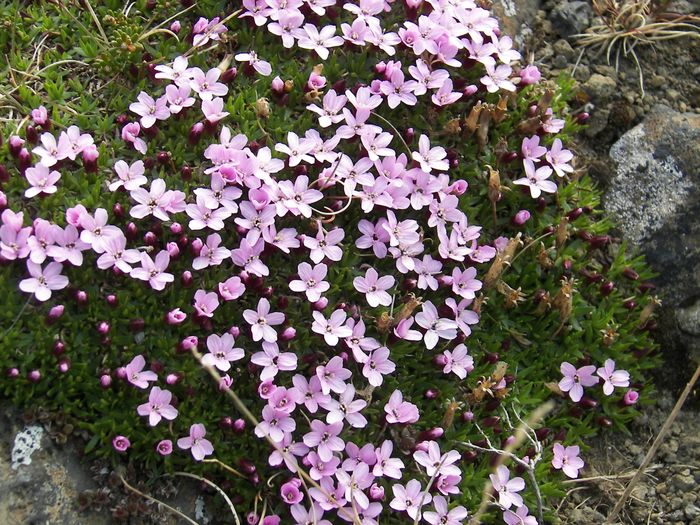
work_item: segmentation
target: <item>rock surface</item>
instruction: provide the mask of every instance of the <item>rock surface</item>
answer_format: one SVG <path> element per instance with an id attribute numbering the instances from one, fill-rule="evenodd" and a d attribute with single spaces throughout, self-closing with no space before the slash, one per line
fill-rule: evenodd
<path id="1" fill-rule="evenodd" d="M 624 238 L 640 248 L 659 275 L 656 280 L 663 298 L 670 307 L 685 306 L 700 298 L 700 115 L 691 113 L 679 113 L 665 106 L 654 106 L 642 123 L 625 133 L 612 147 L 610 155 L 618 167 L 611 179 L 604 207 L 617 222 Z"/>

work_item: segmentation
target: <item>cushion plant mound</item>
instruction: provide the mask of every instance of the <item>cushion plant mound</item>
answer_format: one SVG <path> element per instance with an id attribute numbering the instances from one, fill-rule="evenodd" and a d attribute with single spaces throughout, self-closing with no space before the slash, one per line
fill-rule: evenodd
<path id="1" fill-rule="evenodd" d="M 599 194 L 567 146 L 583 118 L 568 107 L 573 88 L 569 80 L 547 81 L 518 52 L 490 13 L 470 0 L 340 3 L 325 1 L 204 1 L 184 9 L 173 2 L 106 2 L 85 10 L 38 3 L 22 9 L 18 22 L 0 36 L 0 45 L 17 68 L 33 73 L 12 91 L 13 118 L 3 121 L 0 257 L 2 340 L 0 390 L 17 404 L 46 411 L 62 423 L 55 436 L 80 429 L 87 437 L 86 453 L 136 467 L 144 482 L 183 471 L 224 486 L 232 505 L 220 501 L 222 521 L 231 522 L 230 511 L 251 523 L 538 523 L 549 516 L 566 480 L 585 470 L 585 441 L 605 426 L 620 431 L 635 417 L 637 400 L 651 398 L 648 371 L 657 361 L 647 334 L 655 301 L 645 283 L 651 272 L 607 234 L 611 224 L 599 214 Z M 42 33 L 49 35 L 38 65 L 25 58 Z M 0 8 L 7 19 L 20 6 Z"/>

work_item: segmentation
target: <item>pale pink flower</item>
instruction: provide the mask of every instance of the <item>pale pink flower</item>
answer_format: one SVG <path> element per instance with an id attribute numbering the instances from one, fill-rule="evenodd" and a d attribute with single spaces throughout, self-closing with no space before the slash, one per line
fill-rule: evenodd
<path id="1" fill-rule="evenodd" d="M 486 86 L 488 93 L 494 93 L 500 90 L 503 90 L 513 92 L 516 90 L 516 86 L 510 79 L 512 72 L 512 68 L 508 65 L 502 64 L 495 67 L 488 62 L 485 66 L 487 74 L 480 79 L 481 83 Z"/>
<path id="2" fill-rule="evenodd" d="M 97 260 L 97 264 L 98 268 L 105 270 L 115 266 L 121 271 L 127 274 L 131 273 L 133 269 L 131 265 L 141 261 L 141 255 L 137 249 L 126 249 L 126 237 L 122 234 L 117 236 L 111 237 L 105 240 L 103 244 L 103 252 Z"/>
<path id="3" fill-rule="evenodd" d="M 155 100 L 145 92 L 141 91 L 137 98 L 138 102 L 131 103 L 128 109 L 140 116 L 140 123 L 143 128 L 149 128 L 153 126 L 157 120 L 166 120 L 171 114 L 167 102 L 167 97 L 164 95 Z"/>
<path id="4" fill-rule="evenodd" d="M 270 63 L 260 59 L 255 51 L 251 51 L 247 53 L 240 53 L 235 56 L 235 60 L 242 62 L 247 62 L 259 73 L 264 76 L 268 76 L 271 74 L 272 70 Z"/>
<path id="5" fill-rule="evenodd" d="M 193 259 L 192 267 L 196 270 L 200 270 L 212 266 L 219 266 L 224 260 L 229 258 L 231 253 L 227 248 L 220 246 L 221 238 L 219 234 L 215 233 L 208 236 L 197 257 Z"/>
<path id="6" fill-rule="evenodd" d="M 465 379 L 468 373 L 474 369 L 474 360 L 468 353 L 467 347 L 463 344 L 459 344 L 452 352 L 446 349 L 443 353 L 444 361 L 443 373 L 448 374 L 452 372 L 457 375 L 460 379 Z"/>
<path id="7" fill-rule="evenodd" d="M 122 129 L 121 134 L 122 140 L 133 145 L 136 150 L 145 155 L 147 151 L 147 145 L 145 141 L 139 137 L 141 126 L 136 122 L 126 124 Z"/>
<path id="8" fill-rule="evenodd" d="M 57 262 L 51 262 L 43 269 L 41 265 L 29 260 L 27 263 L 27 268 L 31 277 L 20 281 L 19 288 L 24 292 L 34 294 L 37 300 L 43 302 L 47 300 L 51 297 L 53 291 L 60 290 L 68 286 L 69 280 L 66 276 L 60 275 L 63 265 Z"/>
<path id="9" fill-rule="evenodd" d="M 444 454 L 440 452 L 439 444 L 435 441 L 427 441 L 427 450 L 420 449 L 414 452 L 413 457 L 418 464 L 424 467 L 428 476 L 446 475 L 445 476 L 453 475 L 457 476 L 461 473 L 460 469 L 456 464 L 462 458 L 458 451 L 452 450 Z"/>
<path id="10" fill-rule="evenodd" d="M 213 318 L 213 312 L 218 308 L 219 304 L 218 295 L 214 292 L 206 292 L 206 290 L 200 289 L 195 292 L 193 305 L 198 316 Z"/>
<path id="11" fill-rule="evenodd" d="M 142 389 L 148 388 L 148 381 L 156 381 L 158 377 L 155 372 L 148 370 L 143 372 L 146 362 L 142 355 L 137 355 L 124 367 L 126 380 L 135 387 Z"/>
<path id="12" fill-rule="evenodd" d="M 523 478 L 517 477 L 510 479 L 510 471 L 506 466 L 502 465 L 497 467 L 496 473 L 489 476 L 494 489 L 498 495 L 498 503 L 505 509 L 509 509 L 512 505 L 519 507 L 523 505 L 523 499 L 518 493 L 526 487 Z"/>
<path id="13" fill-rule="evenodd" d="M 405 511 L 412 520 L 414 520 L 419 517 L 423 506 L 429 504 L 432 500 L 432 496 L 426 491 L 422 491 L 421 484 L 417 479 L 410 479 L 406 485 L 396 484 L 392 486 L 392 491 L 394 495 L 394 499 L 390 502 L 389 506 L 393 509 L 399 511 Z"/>
<path id="14" fill-rule="evenodd" d="M 579 456 L 580 449 L 579 446 L 569 446 L 565 447 L 559 443 L 555 443 L 553 446 L 553 453 L 552 466 L 556 469 L 560 469 L 570 478 L 578 478 L 579 470 L 584 467 L 585 463 Z"/>
<path id="15" fill-rule="evenodd" d="M 251 362 L 259 366 L 264 367 L 259 378 L 263 381 L 268 381 L 272 379 L 277 375 L 279 371 L 292 371 L 297 369 L 297 357 L 295 353 L 289 352 L 280 353 L 278 345 L 274 343 L 263 341 L 262 345 L 263 351 L 253 354 L 251 358 Z"/>
<path id="16" fill-rule="evenodd" d="M 129 275 L 133 278 L 148 281 L 149 285 L 155 290 L 159 291 L 164 289 L 166 284 L 174 281 L 173 274 L 165 272 L 170 262 L 170 256 L 166 250 L 162 250 L 156 256 L 155 261 L 151 258 L 149 254 L 145 252 L 141 253 L 141 263 L 142 267 L 133 269 Z"/>
<path id="17" fill-rule="evenodd" d="M 525 177 L 513 181 L 514 184 L 521 185 L 529 187 L 532 198 L 538 198 L 542 192 L 551 193 L 556 193 L 557 189 L 557 184 L 547 179 L 552 175 L 552 168 L 548 166 L 542 166 L 536 169 L 534 163 L 529 160 L 524 160 L 523 164 L 525 169 Z"/>
<path id="18" fill-rule="evenodd" d="M 442 85 L 431 97 L 432 102 L 437 106 L 446 106 L 454 103 L 462 97 L 462 92 L 453 92 L 453 83 L 451 79 L 446 79 Z"/>
<path id="19" fill-rule="evenodd" d="M 563 149 L 562 142 L 559 138 L 554 140 L 550 149 L 545 156 L 546 159 L 559 177 L 563 177 L 567 173 L 573 172 L 573 167 L 569 164 L 574 155 L 569 149 Z"/>
<path id="20" fill-rule="evenodd" d="M 329 53 L 328 48 L 332 47 L 341 46 L 344 42 L 343 38 L 339 36 L 335 36 L 336 28 L 334 25 L 328 25 L 319 30 L 314 24 L 305 24 L 298 34 L 298 39 L 297 44 L 300 48 L 305 49 L 313 50 L 324 60 L 328 59 Z"/>
<path id="21" fill-rule="evenodd" d="M 362 371 L 363 376 L 367 378 L 371 386 L 378 387 L 383 384 L 383 376 L 393 373 L 396 368 L 395 363 L 389 360 L 390 353 L 387 347 L 382 346 L 373 350 L 364 362 Z"/>
<path id="22" fill-rule="evenodd" d="M 341 261 L 343 253 L 342 250 L 338 245 L 345 235 L 343 228 L 335 228 L 327 232 L 322 227 L 319 222 L 319 228 L 316 237 L 304 236 L 303 240 L 304 246 L 310 249 L 310 258 L 315 263 L 320 263 L 325 257 L 332 261 Z"/>
<path id="23" fill-rule="evenodd" d="M 169 111 L 173 114 L 178 114 L 184 109 L 193 106 L 196 102 L 195 98 L 190 96 L 191 90 L 189 85 L 178 86 L 173 84 L 166 86 L 166 98 L 169 105 Z"/>
<path id="24" fill-rule="evenodd" d="M 267 404 L 263 409 L 262 413 L 263 419 L 255 428 L 255 435 L 261 438 L 267 436 L 275 443 L 280 443 L 284 441 L 285 436 L 292 432 L 296 429 L 296 421 L 287 413 L 277 409 Z"/>
<path id="25" fill-rule="evenodd" d="M 31 187 L 26 190 L 24 194 L 26 198 L 31 198 L 41 194 L 54 194 L 57 190 L 56 182 L 61 178 L 61 174 L 57 171 L 49 171 L 49 168 L 43 164 L 38 164 L 25 170 L 25 176 Z"/>
<path id="26" fill-rule="evenodd" d="M 393 276 L 386 276 L 380 277 L 374 268 L 368 268 L 364 277 L 360 276 L 353 279 L 353 284 L 357 292 L 364 293 L 367 301 L 371 307 L 384 306 L 390 306 L 392 303 L 392 296 L 386 291 L 395 285 L 395 280 Z"/>
<path id="27" fill-rule="evenodd" d="M 114 170 L 118 176 L 117 180 L 109 184 L 109 190 L 114 192 L 121 187 L 123 187 L 128 191 L 133 191 L 147 183 L 148 179 L 144 176 L 145 170 L 143 161 L 139 160 L 130 165 L 122 160 L 118 160 L 114 165 Z"/>
<path id="28" fill-rule="evenodd" d="M 243 349 L 239 348 L 234 348 L 235 340 L 233 336 L 227 332 L 222 335 L 212 334 L 208 336 L 206 343 L 209 352 L 202 357 L 202 362 L 204 365 L 213 366 L 224 372 L 228 371 L 231 367 L 231 362 L 241 360 L 245 355 Z"/>
<path id="29" fill-rule="evenodd" d="M 404 424 L 417 422 L 419 418 L 419 412 L 417 406 L 409 402 L 404 401 L 402 393 L 400 390 L 395 390 L 390 397 L 384 408 L 386 415 L 386 421 L 390 424 Z"/>
<path id="30" fill-rule="evenodd" d="M 270 302 L 264 297 L 259 300 L 256 311 L 248 309 L 243 312 L 243 317 L 251 326 L 251 330 L 254 342 L 263 340 L 272 344 L 277 341 L 277 333 L 273 327 L 282 324 L 285 318 L 284 314 L 280 312 L 270 312 Z"/>
<path id="31" fill-rule="evenodd" d="M 583 366 L 578 369 L 568 362 L 563 362 L 560 366 L 560 370 L 563 376 L 558 385 L 562 392 L 568 392 L 571 399 L 575 402 L 579 402 L 583 396 L 584 388 L 598 384 L 599 378 L 593 375 L 596 371 L 596 367 L 592 365 Z"/>
<path id="32" fill-rule="evenodd" d="M 147 403 L 142 404 L 137 407 L 137 413 L 141 416 L 148 416 L 150 426 L 155 426 L 164 418 L 171 421 L 177 417 L 178 413 L 177 409 L 171 405 L 172 393 L 167 390 L 161 390 L 158 386 L 154 386 L 149 393 L 149 399 Z"/>
<path id="33" fill-rule="evenodd" d="M 326 343 L 330 346 L 336 346 L 341 338 L 345 338 L 352 335 L 352 330 L 346 323 L 347 315 L 345 311 L 338 309 L 331 314 L 330 318 L 326 319 L 322 313 L 317 311 L 312 312 L 314 319 L 311 327 L 312 331 L 323 336 Z"/>
<path id="34" fill-rule="evenodd" d="M 213 68 L 205 73 L 199 68 L 192 68 L 192 77 L 188 86 L 195 92 L 196 92 L 202 101 L 210 101 L 214 97 L 224 97 L 228 92 L 228 87 L 224 84 L 218 81 L 222 71 L 218 68 Z"/>
<path id="35" fill-rule="evenodd" d="M 621 388 L 628 387 L 630 383 L 630 373 L 624 370 L 615 370 L 615 361 L 611 359 L 607 359 L 605 362 L 603 367 L 597 369 L 597 375 L 604 381 L 603 390 L 606 396 L 611 395 L 616 387 Z"/>
<path id="36" fill-rule="evenodd" d="M 177 439 L 177 444 L 179 448 L 185 450 L 190 449 L 192 455 L 196 461 L 201 461 L 207 456 L 212 454 L 214 450 L 212 443 L 204 437 L 206 434 L 206 430 L 204 424 L 193 424 L 190 428 L 189 436 Z"/>
<path id="37" fill-rule="evenodd" d="M 327 265 L 322 263 L 317 265 L 312 268 L 310 264 L 303 262 L 298 265 L 298 270 L 299 280 L 293 280 L 288 284 L 291 290 L 297 292 L 304 292 L 310 302 L 317 302 L 321 297 L 321 295 L 330 289 L 330 284 L 324 280 L 326 278 L 328 271 Z"/>
<path id="38" fill-rule="evenodd" d="M 446 499 L 442 495 L 438 495 L 433 498 L 433 504 L 436 512 L 426 511 L 423 515 L 424 520 L 433 525 L 462 525 L 464 519 L 466 519 L 468 515 L 466 508 L 462 506 L 457 506 L 450 510 L 448 510 L 448 504 Z"/>
<path id="39" fill-rule="evenodd" d="M 232 276 L 224 282 L 220 282 L 218 285 L 218 289 L 219 293 L 224 300 L 229 301 L 237 299 L 245 293 L 246 288 L 239 276 Z"/>
<path id="40" fill-rule="evenodd" d="M 343 359 L 339 356 L 335 356 L 330 359 L 326 365 L 319 365 L 316 369 L 316 376 L 319 380 L 323 394 L 328 395 L 332 391 L 336 393 L 343 393 L 346 388 L 345 380 L 353 376 L 351 371 L 343 367 Z"/>
<path id="41" fill-rule="evenodd" d="M 529 515 L 529 508 L 523 504 L 514 511 L 508 509 L 503 512 L 503 519 L 506 525 L 539 525 L 536 517 Z"/>
<path id="42" fill-rule="evenodd" d="M 436 346 L 440 338 L 451 340 L 457 336 L 457 325 L 455 321 L 439 317 L 437 309 L 432 302 L 428 301 L 422 305 L 422 311 L 416 315 L 416 323 L 427 331 L 424 336 L 424 341 L 428 350 Z"/>

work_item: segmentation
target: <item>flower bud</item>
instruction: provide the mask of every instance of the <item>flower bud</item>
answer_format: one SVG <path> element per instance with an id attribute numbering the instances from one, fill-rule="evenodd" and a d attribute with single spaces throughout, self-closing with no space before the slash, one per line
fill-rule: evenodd
<path id="1" fill-rule="evenodd" d="M 579 207 L 568 212 L 566 215 L 570 222 L 575 220 L 583 214 L 583 208 Z"/>
<path id="2" fill-rule="evenodd" d="M 180 250 L 176 242 L 167 242 L 166 249 L 167 251 L 170 256 L 171 259 L 175 259 L 179 256 L 180 252 Z"/>
<path id="3" fill-rule="evenodd" d="M 138 234 L 138 228 L 135 223 L 131 222 L 129 222 L 126 229 L 125 235 L 128 240 L 135 240 Z"/>
<path id="4" fill-rule="evenodd" d="M 521 226 L 525 224 L 529 220 L 531 216 L 530 212 L 527 210 L 519 210 L 512 218 L 510 223 L 514 226 Z"/>
<path id="5" fill-rule="evenodd" d="M 58 357 L 62 355 L 65 351 L 66 350 L 66 346 L 64 342 L 60 340 L 56 340 L 53 345 L 53 347 L 52 352 L 54 356 Z"/>
<path id="6" fill-rule="evenodd" d="M 435 389 L 432 389 L 432 388 L 425 391 L 424 396 L 427 399 L 431 400 L 435 399 L 439 396 L 439 392 Z"/>
<path id="7" fill-rule="evenodd" d="M 106 301 L 109 306 L 116 307 L 118 304 L 118 299 L 116 295 L 114 294 L 110 294 L 105 297 Z"/>
<path id="8" fill-rule="evenodd" d="M 597 424 L 602 427 L 607 428 L 612 427 L 613 425 L 613 421 L 609 418 L 605 416 L 601 416 L 596 419 Z"/>
<path id="9" fill-rule="evenodd" d="M 192 349 L 196 349 L 198 345 L 198 338 L 195 336 L 188 336 L 181 341 L 178 346 L 178 352 L 183 353 L 191 351 Z"/>
<path id="10" fill-rule="evenodd" d="M 31 153 L 25 148 L 22 148 L 19 153 L 18 160 L 19 168 L 22 172 L 28 168 L 32 165 Z"/>
<path id="11" fill-rule="evenodd" d="M 601 295 L 606 296 L 610 295 L 615 287 L 614 282 L 610 281 L 607 281 L 601 285 L 599 290 Z"/>
<path id="12" fill-rule="evenodd" d="M 196 122 L 191 128 L 188 135 L 188 142 L 193 145 L 198 143 L 204 131 L 205 127 L 202 122 Z"/>
<path id="13" fill-rule="evenodd" d="M 37 383 L 40 381 L 42 376 L 40 371 L 35 369 L 27 373 L 27 378 L 30 382 Z"/>
<path id="14" fill-rule="evenodd" d="M 576 119 L 579 124 L 583 124 L 588 121 L 590 115 L 586 112 L 581 112 L 576 115 Z"/>
<path id="15" fill-rule="evenodd" d="M 101 335 L 106 335 L 110 330 L 110 326 L 107 322 L 103 321 L 98 324 L 97 329 L 98 333 Z"/>
<path id="16" fill-rule="evenodd" d="M 289 326 L 284 329 L 280 335 L 281 340 L 286 342 L 290 341 L 295 338 L 297 333 L 295 328 L 291 326 Z"/>
<path id="17" fill-rule="evenodd" d="M 171 23 L 170 27 L 170 31 L 176 34 L 178 34 L 179 33 L 181 29 L 181 25 L 180 21 L 176 20 Z"/>
<path id="18" fill-rule="evenodd" d="M 520 86 L 525 86 L 538 83 L 541 78 L 541 74 L 539 70 L 536 66 L 532 65 L 528 65 L 520 71 Z"/>
<path id="19" fill-rule="evenodd" d="M 75 299 L 77 303 L 83 305 L 87 304 L 89 298 L 87 292 L 82 290 L 80 290 L 75 293 Z"/>
<path id="20" fill-rule="evenodd" d="M 180 382 L 182 378 L 181 374 L 177 373 L 171 373 L 166 376 L 166 383 L 169 385 L 175 385 Z"/>
<path id="21" fill-rule="evenodd" d="M 631 406 L 637 403 L 639 397 L 639 393 L 633 390 L 628 390 L 624 395 L 621 401 L 624 406 Z"/>
<path id="22" fill-rule="evenodd" d="M 6 372 L 6 376 L 10 379 L 15 379 L 19 377 L 20 373 L 19 369 L 15 367 L 9 367 Z"/>
<path id="23" fill-rule="evenodd" d="M 633 269 L 629 267 L 625 267 L 627 268 L 624 268 L 622 273 L 626 278 L 631 280 L 635 280 L 635 281 L 639 279 L 639 274 Z"/>
<path id="24" fill-rule="evenodd" d="M 181 311 L 179 307 L 170 311 L 166 315 L 166 320 L 167 324 L 172 325 L 176 325 L 180 324 L 186 320 L 187 314 Z"/>
<path id="25" fill-rule="evenodd" d="M 185 287 L 188 287 L 192 285 L 193 277 L 192 278 L 192 273 L 190 271 L 186 270 L 181 275 L 180 280 L 181 284 Z"/>
<path id="26" fill-rule="evenodd" d="M 4 183 L 9 181 L 10 176 L 8 171 L 5 165 L 4 164 L 0 164 L 0 183 Z"/>
<path id="27" fill-rule="evenodd" d="M 32 144 L 36 144 L 37 143 L 39 138 L 38 135 L 37 131 L 35 127 L 31 125 L 28 125 L 25 130 L 25 136 L 28 142 Z"/>
<path id="28" fill-rule="evenodd" d="M 222 73 L 220 78 L 221 82 L 225 83 L 229 83 L 233 81 L 237 76 L 238 71 L 236 67 L 232 67 L 227 69 Z"/>
<path id="29" fill-rule="evenodd" d="M 311 304 L 312 309 L 319 312 L 323 310 L 327 307 L 329 301 L 326 297 L 322 297 L 317 301 Z"/>
<path id="30" fill-rule="evenodd" d="M 145 326 L 145 322 L 144 319 L 140 318 L 135 318 L 130 321 L 129 326 L 130 330 L 135 333 L 137 333 L 143 331 Z"/>
<path id="31" fill-rule="evenodd" d="M 383 487 L 379 486 L 377 483 L 373 483 L 369 490 L 369 495 L 370 499 L 374 502 L 383 501 L 385 496 L 385 492 Z"/>
<path id="32" fill-rule="evenodd" d="M 120 435 L 115 437 L 112 442 L 114 450 L 120 453 L 126 452 L 131 445 L 131 444 L 128 438 Z"/>
<path id="33" fill-rule="evenodd" d="M 9 138 L 8 143 L 8 148 L 11 155 L 16 158 L 18 157 L 22 149 L 25 142 L 22 138 L 16 135 L 14 135 Z"/>
<path id="34" fill-rule="evenodd" d="M 47 320 L 47 324 L 51 324 L 60 318 L 63 314 L 65 309 L 64 305 L 56 305 L 50 309 L 46 319 Z"/>
<path id="35" fill-rule="evenodd" d="M 463 94 L 465 97 L 469 97 L 475 94 L 478 90 L 478 86 L 472 84 L 467 86 L 462 90 Z"/>
<path id="36" fill-rule="evenodd" d="M 242 434 L 244 432 L 246 427 L 246 423 L 244 419 L 240 418 L 237 418 L 233 423 L 232 430 L 233 428 L 234 433 L 238 434 Z"/>
<path id="37" fill-rule="evenodd" d="M 66 373 L 70 370 L 70 366 L 71 366 L 70 360 L 66 359 L 63 359 L 57 364 L 57 368 L 60 373 Z"/>
<path id="38" fill-rule="evenodd" d="M 277 95 L 280 95 L 284 93 L 284 81 L 278 76 L 276 76 L 272 81 L 271 86 L 272 92 Z"/>
<path id="39" fill-rule="evenodd" d="M 96 173 L 98 168 L 98 164 L 97 160 L 99 156 L 99 152 L 93 143 L 85 148 L 82 152 L 82 156 L 83 166 L 86 172 L 91 173 Z"/>
<path id="40" fill-rule="evenodd" d="M 470 411 L 466 411 L 462 413 L 461 418 L 463 422 L 469 422 L 473 421 L 474 417 L 474 413 Z"/>
<path id="41" fill-rule="evenodd" d="M 598 405 L 598 401 L 589 397 L 585 396 L 579 401 L 579 403 L 583 408 L 590 409 L 596 408 Z"/>

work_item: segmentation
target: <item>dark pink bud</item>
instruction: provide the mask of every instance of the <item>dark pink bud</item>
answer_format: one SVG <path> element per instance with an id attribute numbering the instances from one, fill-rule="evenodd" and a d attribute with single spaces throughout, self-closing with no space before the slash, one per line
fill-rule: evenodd
<path id="1" fill-rule="evenodd" d="M 460 178 L 447 188 L 447 193 L 457 196 L 459 196 L 463 194 L 467 191 L 468 187 L 468 182 Z"/>
<path id="2" fill-rule="evenodd" d="M 579 124 L 584 124 L 589 118 L 590 114 L 586 112 L 582 112 L 576 115 L 576 119 Z"/>
<path id="3" fill-rule="evenodd" d="M 223 429 L 232 429 L 233 425 L 233 419 L 229 416 L 222 416 L 219 421 L 219 426 Z"/>
<path id="4" fill-rule="evenodd" d="M 169 385 L 175 385 L 180 382 L 182 377 L 180 374 L 176 373 L 171 373 L 166 376 L 166 383 Z"/>
<path id="5" fill-rule="evenodd" d="M 583 214 L 583 208 L 579 207 L 572 210 L 566 214 L 567 218 L 571 221 L 575 220 Z"/>
<path id="6" fill-rule="evenodd" d="M 87 304 L 88 300 L 88 295 L 86 291 L 80 290 L 75 293 L 75 298 L 78 303 L 82 305 Z"/>
<path id="7" fill-rule="evenodd" d="M 469 97 L 473 95 L 477 92 L 479 88 L 475 85 L 467 85 L 463 90 L 463 94 L 465 97 Z"/>
<path id="8" fill-rule="evenodd" d="M 220 78 L 221 82 L 225 83 L 229 83 L 233 81 L 236 77 L 238 72 L 236 67 L 232 67 L 223 72 Z"/>
<path id="9" fill-rule="evenodd" d="M 188 139 L 189 143 L 194 145 L 199 142 L 204 131 L 205 127 L 203 123 L 197 121 L 191 128 L 189 132 Z"/>
<path id="10" fill-rule="evenodd" d="M 380 486 L 376 483 L 373 483 L 369 490 L 369 496 L 371 500 L 375 502 L 384 500 L 385 494 L 384 488 Z"/>
<path id="11" fill-rule="evenodd" d="M 490 416 L 483 419 L 482 423 L 484 426 L 492 428 L 497 426 L 500 422 L 501 419 L 500 416 Z"/>
<path id="12" fill-rule="evenodd" d="M 599 290 L 600 290 L 601 295 L 606 296 L 610 295 L 614 289 L 615 286 L 613 281 L 607 281 L 601 285 Z"/>
<path id="13" fill-rule="evenodd" d="M 271 86 L 272 92 L 277 95 L 280 95 L 284 93 L 284 81 L 278 76 L 276 76 L 272 81 Z"/>
<path id="14" fill-rule="evenodd" d="M 8 367 L 6 374 L 8 378 L 13 379 L 19 377 L 20 373 L 19 369 L 15 367 L 10 367 L 9 369 Z"/>
<path id="15" fill-rule="evenodd" d="M 8 143 L 8 147 L 10 154 L 14 157 L 18 157 L 22 149 L 25 142 L 22 138 L 16 135 L 14 135 L 9 138 Z"/>
<path id="16" fill-rule="evenodd" d="M 321 297 L 318 301 L 314 302 L 311 306 L 313 310 L 317 311 L 321 311 L 325 309 L 327 307 L 329 300 L 325 297 Z"/>
<path id="17" fill-rule="evenodd" d="M 158 242 L 158 238 L 154 232 L 149 231 L 144 234 L 144 243 L 149 246 L 153 246 L 157 244 Z"/>
<path id="18" fill-rule="evenodd" d="M 22 148 L 19 153 L 18 158 L 19 169 L 22 171 L 26 169 L 32 165 L 31 154 L 26 148 Z"/>
<path id="19" fill-rule="evenodd" d="M 130 321 L 129 326 L 131 331 L 135 333 L 137 333 L 143 331 L 145 326 L 145 322 L 144 319 L 140 318 L 135 318 Z"/>
<path id="20" fill-rule="evenodd" d="M 431 399 L 429 400 L 435 399 L 439 396 L 439 392 L 435 389 L 432 389 L 432 388 L 425 391 L 424 396 L 427 399 Z"/>
<path id="21" fill-rule="evenodd" d="M 9 181 L 9 173 L 5 165 L 4 164 L 0 164 L 0 183 L 4 183 Z"/>
<path id="22" fill-rule="evenodd" d="M 295 338 L 297 333 L 295 328 L 291 326 L 289 326 L 284 329 L 280 335 L 280 339 L 285 342 L 290 341 Z"/>
<path id="23" fill-rule="evenodd" d="M 40 381 L 42 376 L 40 371 L 35 369 L 35 370 L 30 371 L 27 375 L 27 379 L 31 382 L 36 383 Z"/>
<path id="24" fill-rule="evenodd" d="M 241 434 L 245 431 L 246 425 L 246 423 L 244 419 L 238 418 L 233 423 L 232 430 L 237 434 Z"/>
<path id="25" fill-rule="evenodd" d="M 613 421 L 609 418 L 605 416 L 601 416 L 596 419 L 596 421 L 599 426 L 606 428 L 612 427 L 613 425 Z"/>
<path id="26" fill-rule="evenodd" d="M 112 209 L 114 214 L 116 218 L 123 218 L 124 216 L 124 211 L 122 205 L 118 202 L 114 204 Z"/>
<path id="27" fill-rule="evenodd" d="M 409 127 L 404 131 L 403 135 L 406 142 L 409 143 L 413 141 L 415 136 L 415 132 L 413 128 Z"/>
<path id="28" fill-rule="evenodd" d="M 125 235 L 127 239 L 132 240 L 136 239 L 136 238 L 138 234 L 138 228 L 135 223 L 131 222 L 129 222 L 126 229 Z"/>
<path id="29" fill-rule="evenodd" d="M 185 287 L 187 287 L 191 286 L 193 280 L 192 273 L 187 270 L 182 273 L 180 280 L 181 284 Z"/>
<path id="30" fill-rule="evenodd" d="M 36 144 L 38 141 L 39 137 L 35 127 L 31 125 L 28 125 L 25 130 L 25 136 L 28 142 L 32 144 Z"/>
<path id="31" fill-rule="evenodd" d="M 444 435 L 444 429 L 440 427 L 435 427 L 422 433 L 421 432 L 421 436 L 426 440 L 436 440 L 440 438 Z"/>
<path id="32" fill-rule="evenodd" d="M 82 153 L 83 166 L 86 172 L 91 173 L 96 173 L 98 168 L 98 164 L 97 160 L 99 156 L 99 152 L 94 144 L 92 144 L 84 149 Z"/>
<path id="33" fill-rule="evenodd" d="M 442 354 L 438 354 L 434 356 L 433 361 L 434 364 L 439 367 L 444 367 L 447 361 L 447 358 Z"/>
<path id="34" fill-rule="evenodd" d="M 65 309 L 64 305 L 56 305 L 50 309 L 47 315 L 47 320 L 50 324 L 54 322 L 58 319 L 63 315 Z"/>
<path id="35" fill-rule="evenodd" d="M 517 226 L 523 226 L 531 217 L 531 213 L 527 210 L 520 210 L 515 214 L 511 220 L 512 225 Z"/>
<path id="36" fill-rule="evenodd" d="M 626 278 L 631 280 L 635 280 L 635 281 L 639 279 L 639 274 L 633 269 L 629 267 L 626 267 L 623 271 L 622 273 Z"/>
<path id="37" fill-rule="evenodd" d="M 118 304 L 118 300 L 117 296 L 113 294 L 110 294 L 106 296 L 106 301 L 109 306 L 116 307 Z"/>
<path id="38" fill-rule="evenodd" d="M 60 340 L 56 340 L 53 345 L 53 349 L 52 351 L 54 356 L 58 357 L 62 355 L 65 351 L 66 350 L 66 346 L 64 342 Z"/>
<path id="39" fill-rule="evenodd" d="M 598 402 L 596 400 L 589 397 L 584 396 L 579 402 L 579 404 L 583 407 L 587 409 L 592 409 L 597 407 L 598 406 Z"/>
<path id="40" fill-rule="evenodd" d="M 70 361 L 67 359 L 63 359 L 58 363 L 57 368 L 60 373 L 67 373 L 70 369 L 70 365 L 71 367 Z"/>
<path id="41" fill-rule="evenodd" d="M 180 250 L 176 242 L 168 242 L 166 248 L 169 255 L 170 255 L 171 259 L 176 259 L 179 255 L 180 254 Z"/>
<path id="42" fill-rule="evenodd" d="M 623 307 L 629 310 L 631 310 L 635 309 L 637 305 L 635 301 L 632 299 L 628 299 L 623 302 Z"/>
<path id="43" fill-rule="evenodd" d="M 188 352 L 192 350 L 197 348 L 198 342 L 198 338 L 195 336 L 188 336 L 181 341 L 178 346 L 178 351 L 183 352 Z"/>
<path id="44" fill-rule="evenodd" d="M 120 367 L 116 369 L 115 374 L 116 378 L 121 380 L 125 380 L 127 376 L 127 372 L 125 367 Z"/>
<path id="45" fill-rule="evenodd" d="M 180 32 L 181 28 L 181 23 L 177 20 L 173 21 L 170 26 L 170 31 L 176 34 L 178 34 Z"/>
<path id="46" fill-rule="evenodd" d="M 182 224 L 175 222 L 170 225 L 170 230 L 172 234 L 178 235 L 182 234 L 183 230 Z"/>

